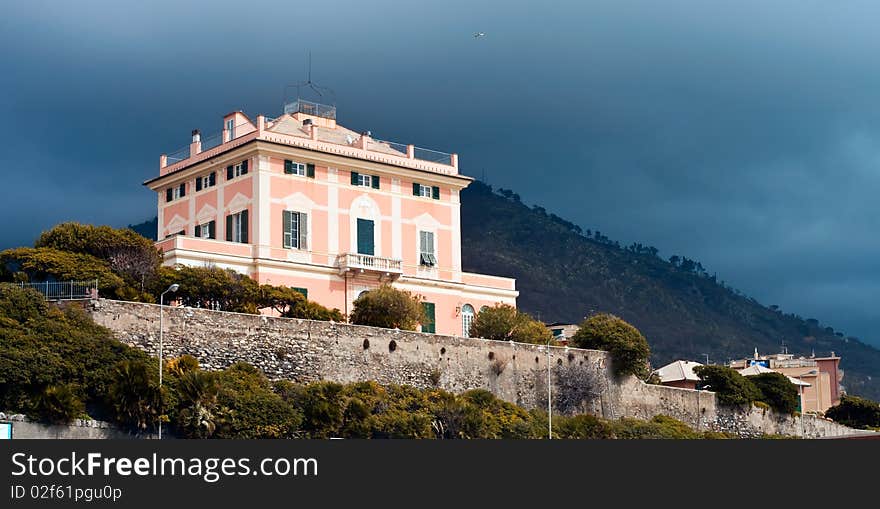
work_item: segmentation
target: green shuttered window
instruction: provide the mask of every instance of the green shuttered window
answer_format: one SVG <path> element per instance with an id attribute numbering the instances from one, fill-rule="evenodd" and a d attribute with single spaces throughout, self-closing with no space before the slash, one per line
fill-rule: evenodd
<path id="1" fill-rule="evenodd" d="M 226 240 L 231 242 L 248 243 L 248 211 L 244 210 L 238 213 L 226 216 Z"/>
<path id="2" fill-rule="evenodd" d="M 283 248 L 307 250 L 308 246 L 308 215 L 305 213 L 284 210 L 282 220 L 283 228 Z"/>
<path id="3" fill-rule="evenodd" d="M 374 245 L 374 221 L 358 218 L 357 221 L 357 253 L 373 256 L 375 252 Z"/>
<path id="4" fill-rule="evenodd" d="M 422 326 L 422 332 L 432 334 L 436 333 L 435 307 L 435 303 L 426 302 L 422 303 L 426 319 Z"/>

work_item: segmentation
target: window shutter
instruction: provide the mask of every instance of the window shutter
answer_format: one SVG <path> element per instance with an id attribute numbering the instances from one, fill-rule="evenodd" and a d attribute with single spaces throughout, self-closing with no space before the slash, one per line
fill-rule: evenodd
<path id="1" fill-rule="evenodd" d="M 351 174 L 351 184 L 356 186 L 359 182 L 358 178 L 359 176 L 357 172 L 352 171 Z"/>
<path id="2" fill-rule="evenodd" d="M 173 197 L 173 192 L 171 188 L 167 188 L 169 189 L 166 189 L 166 202 L 168 202 L 172 201 Z"/>
<path id="3" fill-rule="evenodd" d="M 307 288 L 295 287 L 291 287 L 291 289 L 300 293 L 307 299 L 308 299 L 308 290 Z"/>
<path id="4" fill-rule="evenodd" d="M 226 241 L 233 241 L 233 216 L 229 214 L 226 218 Z"/>
<path id="5" fill-rule="evenodd" d="M 434 255 L 434 232 L 426 232 L 426 240 L 425 238 L 426 243 L 425 252 Z"/>
<path id="6" fill-rule="evenodd" d="M 413 195 L 416 196 L 420 196 L 420 184 L 414 182 L 413 185 Z"/>
<path id="7" fill-rule="evenodd" d="M 432 334 L 436 332 L 435 317 L 435 304 L 428 302 L 423 302 L 423 307 L 425 314 L 426 319 L 424 324 L 422 324 L 422 332 L 428 333 L 432 333 Z"/>
<path id="8" fill-rule="evenodd" d="M 310 163 L 308 164 L 307 165 L 306 172 L 306 176 L 309 178 L 315 178 L 315 165 Z"/>
<path id="9" fill-rule="evenodd" d="M 186 194 L 186 185 L 185 183 L 181 183 L 179 187 L 180 189 L 180 193 L 179 191 L 180 197 L 184 197 Z"/>
<path id="10" fill-rule="evenodd" d="M 211 186 L 215 186 L 216 184 L 216 172 L 211 172 L 209 178 L 209 185 Z"/>
<path id="11" fill-rule="evenodd" d="M 375 175 L 371 177 L 372 187 L 372 188 L 377 189 L 381 188 L 380 187 L 379 177 Z"/>
<path id="12" fill-rule="evenodd" d="M 241 212 L 241 243 L 248 243 L 248 210 L 246 209 Z"/>
<path id="13" fill-rule="evenodd" d="M 440 200 L 440 188 L 437 186 L 433 186 L 432 189 L 432 198 L 436 200 Z"/>
<path id="14" fill-rule="evenodd" d="M 194 229 L 194 236 L 198 238 L 199 237 L 201 237 L 201 227 L 200 225 L 196 225 Z"/>
<path id="15" fill-rule="evenodd" d="M 202 177 L 197 177 L 195 181 L 195 188 L 196 192 L 201 191 L 202 189 Z"/>
<path id="16" fill-rule="evenodd" d="M 248 160 L 246 159 L 241 163 L 242 165 L 242 172 L 241 170 L 242 175 L 247 173 L 248 169 Z"/>
<path id="17" fill-rule="evenodd" d="M 293 167 L 292 169 L 293 164 L 291 160 L 284 160 L 284 173 L 287 174 L 292 174 L 293 172 Z"/>
<path id="18" fill-rule="evenodd" d="M 227 169 L 227 180 L 232 180 L 234 177 L 233 166 L 228 166 Z"/>
<path id="19" fill-rule="evenodd" d="M 374 221 L 358 218 L 357 221 L 357 250 L 358 254 L 363 254 L 373 256 L 375 252 L 374 247 Z"/>
<path id="20" fill-rule="evenodd" d="M 304 250 L 308 249 L 308 245 L 307 241 L 308 237 L 308 215 L 305 213 L 298 213 L 299 215 L 298 219 L 299 223 L 299 249 Z"/>
<path id="21" fill-rule="evenodd" d="M 284 209 L 282 222 L 283 226 L 283 248 L 292 248 L 291 229 L 291 212 Z"/>

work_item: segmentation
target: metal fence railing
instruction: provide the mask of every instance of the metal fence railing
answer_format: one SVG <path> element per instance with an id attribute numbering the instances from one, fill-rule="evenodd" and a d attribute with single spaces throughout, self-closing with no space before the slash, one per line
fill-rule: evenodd
<path id="1" fill-rule="evenodd" d="M 52 281 L 25 283 L 12 283 L 22 288 L 30 288 L 42 293 L 47 300 L 77 300 L 96 299 L 98 296 L 98 279 L 87 281 Z"/>
<path id="2" fill-rule="evenodd" d="M 434 150 L 418 147 L 414 147 L 414 158 L 417 159 L 447 165 L 452 165 L 452 159 L 451 154 Z"/>

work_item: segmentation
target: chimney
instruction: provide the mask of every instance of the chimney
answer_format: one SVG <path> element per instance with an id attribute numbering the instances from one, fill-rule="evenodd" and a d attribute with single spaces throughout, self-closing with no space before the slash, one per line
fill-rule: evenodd
<path id="1" fill-rule="evenodd" d="M 192 141 L 190 147 L 190 157 L 192 157 L 200 153 L 201 153 L 200 129 L 193 129 L 192 132 Z"/>

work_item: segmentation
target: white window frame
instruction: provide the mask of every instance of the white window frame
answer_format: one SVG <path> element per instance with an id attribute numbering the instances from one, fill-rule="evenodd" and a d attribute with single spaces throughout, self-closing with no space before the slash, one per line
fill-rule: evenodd
<path id="1" fill-rule="evenodd" d="M 203 191 L 213 186 L 210 181 L 211 174 L 209 172 L 209 174 L 198 177 L 199 180 L 201 180 L 201 191 Z"/>
<path id="2" fill-rule="evenodd" d="M 469 329 L 476 315 L 476 312 L 473 306 L 469 304 L 465 304 L 461 307 L 462 327 L 462 337 L 469 337 Z M 470 307 L 470 311 L 466 310 Z"/>
<path id="3" fill-rule="evenodd" d="M 306 176 L 306 170 L 307 168 L 305 163 L 301 163 L 296 161 L 291 161 L 291 165 L 293 172 L 288 175 Z"/>
<path id="4" fill-rule="evenodd" d="M 358 173 L 358 185 L 362 187 L 368 187 L 372 188 L 372 180 L 373 176 L 368 174 L 362 174 Z"/>
<path id="5" fill-rule="evenodd" d="M 172 200 L 177 200 L 185 196 L 180 194 L 182 189 L 181 185 L 177 185 L 172 188 Z"/>
<path id="6" fill-rule="evenodd" d="M 232 242 L 242 243 L 242 211 L 237 213 L 231 214 L 232 220 Z"/>
<path id="7" fill-rule="evenodd" d="M 242 170 L 243 172 L 243 162 L 240 162 L 234 165 L 233 166 L 233 178 L 237 178 L 243 175 Z"/>
<path id="8" fill-rule="evenodd" d="M 434 231 L 426 230 L 419 230 L 418 239 L 418 260 L 419 266 L 429 268 L 436 268 L 438 264 L 437 257 L 437 236 Z M 423 250 L 422 247 L 423 246 L 422 239 L 423 235 L 430 235 L 430 251 Z M 433 259 L 433 265 L 423 263 L 423 255 L 430 255 Z"/>
<path id="9" fill-rule="evenodd" d="M 214 236 L 216 239 L 216 231 L 211 232 L 210 228 L 212 220 L 198 225 L 200 229 L 200 234 L 199 238 L 207 239 L 211 239 L 210 234 L 214 232 Z M 216 230 L 216 222 L 214 222 L 214 226 L 215 230 Z"/>
<path id="10" fill-rule="evenodd" d="M 288 232 L 287 225 L 283 225 L 284 229 L 282 242 L 282 246 L 286 249 L 308 250 L 309 241 L 309 214 L 307 213 L 294 210 L 285 210 L 290 213 L 291 221 L 295 218 L 296 229 L 291 228 Z M 304 225 L 305 227 L 305 245 L 301 245 L 302 233 Z M 306 221 L 303 223 L 303 218 Z"/>
<path id="11" fill-rule="evenodd" d="M 226 120 L 226 128 L 229 134 L 229 140 L 231 140 L 235 138 L 235 129 L 234 118 L 231 118 Z"/>
<path id="12" fill-rule="evenodd" d="M 419 197 L 433 198 L 432 193 L 432 187 L 430 186 L 426 186 L 422 184 L 418 184 L 419 186 Z"/>

